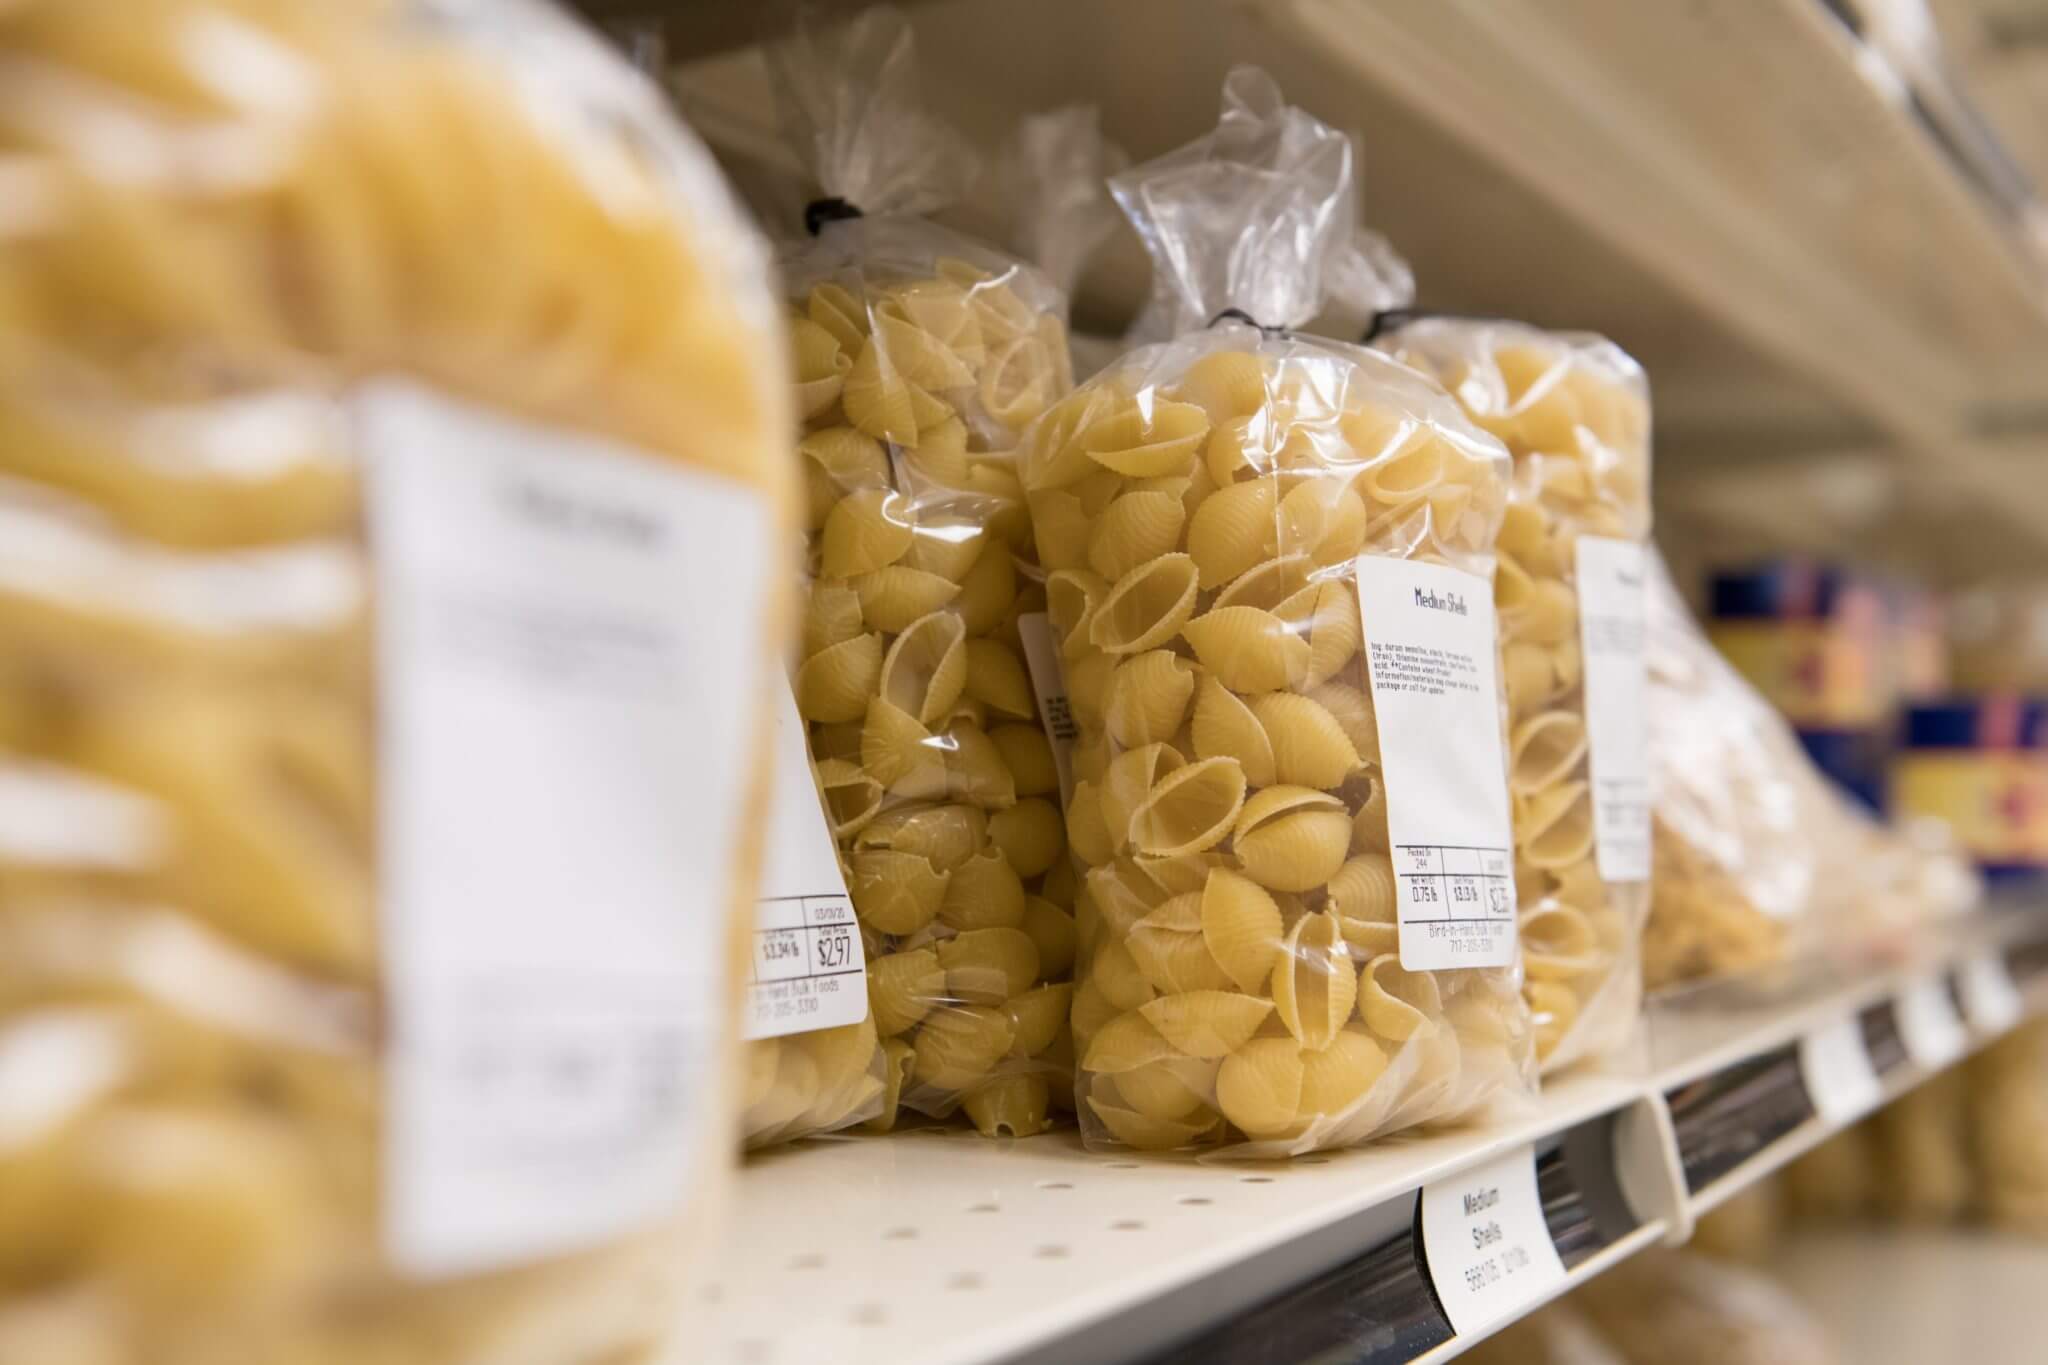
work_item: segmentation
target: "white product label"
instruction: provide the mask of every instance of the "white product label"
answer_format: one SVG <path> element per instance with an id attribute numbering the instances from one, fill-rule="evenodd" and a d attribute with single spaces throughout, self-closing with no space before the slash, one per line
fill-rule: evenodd
<path id="1" fill-rule="evenodd" d="M 1894 1013 L 1907 1056 L 1919 1067 L 1931 1070 L 1941 1068 L 1961 1056 L 1967 1045 L 1967 1033 L 1945 982 L 1938 977 L 1925 977 L 1910 983 L 1895 1000 Z"/>
<path id="2" fill-rule="evenodd" d="M 1499 692 L 1496 629 L 1491 585 L 1486 579 L 1441 565 L 1366 555 L 1357 560 L 1356 574 L 1388 801 L 1388 826 L 1398 887 L 1400 962 L 1408 971 L 1507 966 L 1516 958 L 1516 904 Z"/>
<path id="3" fill-rule="evenodd" d="M 1543 1216 L 1533 1147 L 1524 1145 L 1482 1165 L 1425 1187 L 1421 1195 L 1422 1235 L 1429 1274 L 1454 1331 L 1464 1337 L 1513 1317 L 1555 1292 L 1567 1275 Z"/>
<path id="4" fill-rule="evenodd" d="M 744 1009 L 743 1032 L 751 1040 L 858 1023 L 867 1013 L 863 945 L 808 756 L 804 724 L 788 686 L 776 688 L 774 785 L 756 916 L 750 984 Z"/>
<path id="5" fill-rule="evenodd" d="M 1609 882 L 1644 881 L 1650 876 L 1651 858 L 1647 711 L 1644 546 L 1632 541 L 1583 536 L 1576 541 L 1576 571 L 1597 860 L 1600 877 Z"/>
<path id="6" fill-rule="evenodd" d="M 1876 1107 L 1882 1098 L 1881 1085 L 1868 1051 L 1858 1016 L 1848 1015 L 1810 1033 L 1800 1043 L 1801 1076 L 1818 1117 L 1835 1126 L 1852 1122 Z"/>
<path id="7" fill-rule="evenodd" d="M 376 384 L 356 406 L 377 588 L 380 890 L 390 1034 L 383 1219 L 388 1254 L 401 1272 L 424 1277 L 482 1271 L 596 1244 L 674 1212 L 701 1143 L 730 1140 L 711 1093 L 729 989 L 725 945 L 740 794 L 755 758 L 753 726 L 737 723 L 772 681 L 755 662 L 765 585 L 778 564 L 767 511 L 751 491 L 593 437 L 519 421 L 399 383 Z"/>
<path id="8" fill-rule="evenodd" d="M 1063 808 L 1072 795 L 1071 752 L 1079 732 L 1068 698 L 1062 662 L 1055 633 L 1045 613 L 1027 613 L 1018 617 L 1018 628 L 1040 714 L 1051 747 L 1059 779 Z"/>
<path id="9" fill-rule="evenodd" d="M 2022 1001 L 2001 953 L 1996 950 L 1988 950 L 1972 956 L 1961 965 L 1958 978 L 1964 1013 L 1972 1027 L 1984 1033 L 2000 1033 L 2012 1027 L 2019 1021 L 2023 1011 Z"/>

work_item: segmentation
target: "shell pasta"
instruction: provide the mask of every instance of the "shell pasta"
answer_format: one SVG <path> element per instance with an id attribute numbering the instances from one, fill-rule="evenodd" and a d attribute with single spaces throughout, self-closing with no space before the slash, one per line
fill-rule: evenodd
<path id="1" fill-rule="evenodd" d="M 1238 1143 L 1247 1154 L 1295 1153 L 1358 1142 L 1411 1124 L 1452 1117 L 1524 1082 L 1531 1038 L 1511 970 L 1404 973 L 1398 965 L 1394 875 L 1387 847 L 1383 783 L 1353 568 L 1359 553 L 1430 557 L 1483 568 L 1506 495 L 1506 456 L 1431 383 L 1369 351 L 1272 336 L 1234 322 L 1135 353 L 1051 409 L 1028 445 L 1024 473 L 1080 735 L 1066 827 L 1083 872 L 1074 1020 L 1083 1131 L 1093 1140 L 1151 1149 Z M 1087 541 L 1065 534 L 1073 515 L 1093 530 Z"/>
<path id="2" fill-rule="evenodd" d="M 1078 736 L 1065 821 L 1081 880 L 1073 1012 L 1079 1118 L 1088 1142 L 1145 1149 L 1222 1146 L 1249 1156 L 1289 1155 L 1366 1141 L 1416 1124 L 1455 1118 L 1534 1085 L 1532 1039 L 1513 967 L 1403 972 L 1384 771 L 1357 580 L 1365 557 L 1428 561 L 1484 575 L 1507 497 L 1508 455 L 1431 380 L 1374 352 L 1286 331 L 1323 307 L 1326 281 L 1359 277 L 1349 139 L 1283 101 L 1264 72 L 1240 66 L 1226 78 L 1221 130 L 1110 181 L 1155 261 L 1155 292 L 1142 326 L 1181 334 L 1127 355 L 1047 410 L 1026 441 L 1023 476 Z M 1240 250 L 1253 235 L 1271 252 Z"/>
<path id="3" fill-rule="evenodd" d="M 1382 343 L 1404 361 L 1438 377 L 1478 424 L 1501 439 L 1515 460 L 1512 496 L 1498 535 L 1495 586 L 1510 716 L 1509 755 L 1526 996 L 1534 1016 L 1539 1056 L 1546 1072 L 1620 1051 L 1634 1040 L 1642 990 L 1642 937 L 1649 906 L 1648 881 L 1605 881 L 1597 864 L 1577 577 L 1577 542 L 1582 535 L 1645 542 L 1649 535 L 1650 420 L 1647 385 L 1634 361 L 1606 340 L 1506 323 L 1424 318 L 1399 329 Z"/>
<path id="4" fill-rule="evenodd" d="M 795 289 L 793 365 L 806 431 L 799 443 L 810 531 L 804 632 L 792 683 L 867 955 L 870 1018 L 862 1025 L 751 1043 L 756 1084 L 744 1125 L 756 1146 L 859 1123 L 886 1132 L 902 1108 L 943 1115 L 961 1108 L 984 1133 L 1020 1135 L 1041 1130 L 1066 1090 L 1067 1005 L 1073 950 L 1072 892 L 1056 773 L 1018 636 L 1018 616 L 1043 609 L 1013 451 L 1020 427 L 1061 397 L 1069 386 L 1062 299 L 1029 269 L 918 221 L 877 218 L 833 225 L 785 263 Z"/>

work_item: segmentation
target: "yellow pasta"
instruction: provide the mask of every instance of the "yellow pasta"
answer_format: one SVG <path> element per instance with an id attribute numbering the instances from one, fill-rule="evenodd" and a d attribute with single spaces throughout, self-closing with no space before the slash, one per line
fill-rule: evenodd
<path id="1" fill-rule="evenodd" d="M 1425 319 L 1397 329 L 1385 341 L 1401 358 L 1441 378 L 1476 423 L 1502 438 L 1515 461 L 1514 495 L 1498 531 L 1495 591 L 1503 642 L 1502 675 L 1510 716 L 1510 758 L 1527 997 L 1537 1022 L 1539 1054 L 1545 1071 L 1620 1052 L 1634 1036 L 1648 895 L 1644 882 L 1606 883 L 1593 867 L 1594 829 L 1588 774 L 1586 695 L 1582 686 L 1575 553 L 1582 535 L 1646 541 L 1649 529 L 1649 409 L 1641 370 L 1616 347 L 1598 338 L 1548 333 L 1510 323 Z M 1594 923 L 1608 924 L 1610 942 L 1599 943 Z"/>
<path id="2" fill-rule="evenodd" d="M 307 0 L 17 0 L 0 13 L 0 160 L 7 182 L 0 249 L 0 772 L 30 789 L 0 813 L 0 1110 L 14 1117 L 0 1150 L 0 1359 L 46 1362 L 590 1360 L 662 1353 L 681 1276 L 709 1237 L 742 1099 L 779 1124 L 859 1095 L 822 1082 L 811 1054 L 726 1055 L 733 1019 L 680 1012 L 656 1034 L 640 1030 L 681 978 L 702 1002 L 743 971 L 767 775 L 718 751 L 766 751 L 762 689 L 789 637 L 780 589 L 752 595 L 794 548 L 801 461 L 788 448 L 792 407 L 829 408 L 851 364 L 827 329 L 780 333 L 756 249 L 705 156 L 632 73 L 544 5 L 501 12 Z M 704 796 L 735 815 L 737 836 L 676 835 L 695 900 L 667 950 L 612 975 L 595 955 L 536 974 L 521 947 L 561 925 L 605 939 L 541 885 L 499 904 L 490 875 L 543 865 L 490 786 L 516 771 L 544 790 L 558 765 L 494 761 L 483 714 L 463 758 L 419 730 L 416 650 L 453 655 L 465 693 L 527 723 L 525 760 L 588 742 L 541 693 L 582 705 L 592 676 L 640 646 L 569 637 L 582 610 L 631 634 L 651 621 L 586 574 L 543 610 L 519 587 L 560 569 L 554 554 L 477 577 L 407 562 L 408 517 L 425 505 L 447 566 L 515 532 L 655 576 L 696 614 L 656 651 L 691 663 L 687 695 L 711 706 L 703 680 L 745 678 L 746 702 L 697 717 Z M 630 1173 L 652 1120 L 666 1152 L 692 1153 L 656 1193 L 579 1159 L 575 1128 L 549 1128 L 557 1179 L 510 1235 L 473 1240 L 505 1170 L 431 1115 L 510 1074 L 551 1049 L 569 1012 L 590 1020 L 693 1127 L 620 1111 L 606 1138 Z M 735 591 L 702 597 L 673 549 L 690 524 L 629 491 L 688 486 L 770 533 L 720 566 Z M 431 831 L 459 839 L 476 895 L 520 934 L 418 958 L 422 939 L 452 937 L 447 898 L 421 895 L 412 847 Z M 705 814 L 670 807 L 667 740 L 610 754 L 559 801 L 610 806 L 620 772 L 648 779 L 632 816 L 672 830 Z M 145 819 L 148 838 L 108 851 L 36 841 L 45 788 Z M 808 654 L 855 645 L 810 674 L 822 712 L 880 668 L 838 603 L 805 632 Z M 635 899 L 566 816 L 564 863 Z M 470 994 L 423 1025 L 418 1007 L 430 975 Z M 566 1253 L 547 1219 L 556 1199 L 590 1205 Z M 509 1109 L 488 1134 L 498 1155 L 536 1140 Z M 839 821 L 860 824 L 867 796 L 842 779 Z M 431 632 L 402 629 L 408 596 L 434 617 Z M 648 1311 L 622 1307 L 604 1285 L 642 1287 Z M 423 766 L 442 800 L 419 822 Z"/>
<path id="3" fill-rule="evenodd" d="M 1193 561 L 1183 554 L 1164 555 L 1136 568 L 1115 583 L 1089 617 L 1088 642 L 1106 655 L 1126 655 L 1154 649 L 1173 640 L 1194 610 L 1198 583 Z"/>
<path id="4" fill-rule="evenodd" d="M 1079 1116 L 1090 1142 L 1150 1148 L 1233 1143 L 1262 1156 L 1357 1143 L 1407 1125 L 1464 1114 L 1494 1091 L 1531 1083 L 1533 1034 L 1511 970 L 1447 973 L 1497 1010 L 1474 1013 L 1468 1038 L 1445 1000 L 1396 975 L 1398 939 L 1383 776 L 1355 576 L 1357 556 L 1425 557 L 1485 573 L 1507 497 L 1508 456 L 1436 384 L 1371 352 L 1276 330 L 1316 310 L 1317 264 L 1233 255 L 1239 238 L 1187 236 L 1187 218 L 1144 216 L 1187 188 L 1162 168 L 1138 168 L 1125 183 L 1144 236 L 1185 250 L 1154 273 L 1180 339 L 1136 351 L 1047 410 L 1023 442 L 1020 471 L 1047 580 L 1047 597 L 1079 729 L 1065 831 L 1081 876 L 1074 1027 L 1080 1059 Z M 1201 164 L 1318 146 L 1324 173 L 1349 165 L 1341 136 L 1280 103 L 1242 71 L 1227 86 L 1238 128 L 1271 134 L 1204 145 Z M 1349 232 L 1350 211 L 1332 214 L 1266 240 L 1310 241 Z M 1302 291 L 1283 317 L 1231 291 Z M 1319 181 L 1299 205 L 1345 202 L 1341 185 Z M 1234 307 L 1272 326 L 1209 320 Z M 1290 160 L 1281 175 L 1312 174 Z"/>
<path id="5" fill-rule="evenodd" d="M 1222 1061 L 1215 1083 L 1217 1105 L 1225 1118 L 1254 1139 L 1281 1136 L 1295 1124 L 1300 1110 L 1304 1077 L 1304 1054 L 1301 1045 L 1289 1038 L 1259 1038 L 1248 1041 Z"/>
<path id="6" fill-rule="evenodd" d="M 1316 1052 L 1328 1048 L 1352 1012 L 1357 999 L 1357 982 L 1336 913 L 1303 915 L 1288 933 L 1271 980 L 1271 992 L 1280 1020 L 1303 1048 Z"/>

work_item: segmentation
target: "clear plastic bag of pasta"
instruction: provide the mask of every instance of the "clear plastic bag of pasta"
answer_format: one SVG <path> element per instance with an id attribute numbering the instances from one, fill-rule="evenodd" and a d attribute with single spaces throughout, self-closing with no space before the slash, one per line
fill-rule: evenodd
<path id="1" fill-rule="evenodd" d="M 1841 801 L 1825 785 L 1783 719 L 1713 648 L 1679 594 L 1660 558 L 1651 558 L 1647 628 L 1653 815 L 1652 909 L 1644 937 L 1644 976 L 1650 990 L 1682 981 L 1741 973 L 1786 960 L 1814 945 L 1816 906 L 1829 893 L 1823 884 L 1823 848 L 1831 831 L 1842 827 Z"/>
<path id="2" fill-rule="evenodd" d="M 682 1278 L 720 1224 L 737 1106 L 730 986 L 743 955 L 763 786 L 761 685 L 775 676 L 788 608 L 773 572 L 795 539 L 781 345 L 766 260 L 700 148 L 602 45 L 544 6 L 440 0 L 26 0 L 0 12 L 0 618 L 0 1361 L 211 1365 L 222 1361 L 558 1364 L 637 1355 L 686 1322 Z"/>
<path id="3" fill-rule="evenodd" d="M 1641 934 L 1649 908 L 1650 853 L 1644 692 L 1642 563 L 1651 525 L 1649 385 L 1636 362 L 1604 337 L 1546 331 L 1519 323 L 1421 316 L 1381 332 L 1378 345 L 1438 378 L 1479 426 L 1503 440 L 1514 460 L 1513 489 L 1497 545 L 1495 587 L 1510 717 L 1510 789 L 1515 801 L 1517 901 L 1529 1004 L 1544 1072 L 1623 1052 L 1637 1037 L 1642 989 Z"/>
<path id="4" fill-rule="evenodd" d="M 1644 933 L 1644 977 L 1650 990 L 1689 980 L 1742 975 L 1771 965 L 1826 954 L 1851 960 L 1878 951 L 1924 922 L 1968 908 L 1978 887 L 1938 845 L 1926 846 L 1917 831 L 1885 828 L 1849 801 L 1818 771 L 1781 715 L 1715 651 L 1682 599 L 1660 558 L 1650 557 L 1647 634 L 1653 851 L 1652 909 Z"/>
<path id="5" fill-rule="evenodd" d="M 1227 80 L 1223 123 L 1214 135 L 1111 182 L 1156 257 L 1159 316 L 1175 315 L 1179 339 L 1132 352 L 1049 411 L 1028 442 L 1024 476 L 1078 736 L 1066 823 L 1084 877 L 1074 1023 L 1083 1132 L 1091 1142 L 1149 1149 L 1230 1145 L 1246 1156 L 1304 1153 L 1461 1115 L 1534 1084 L 1530 1029 L 1514 966 L 1506 803 L 1491 622 L 1448 588 L 1430 601 L 1483 633 L 1469 732 L 1482 742 L 1476 788 L 1495 843 L 1505 956 L 1499 969 L 1405 970 L 1388 813 L 1396 792 L 1363 650 L 1400 647 L 1390 615 L 1361 614 L 1361 587 L 1392 569 L 1471 570 L 1464 596 L 1486 604 L 1492 540 L 1506 497 L 1507 455 L 1429 379 L 1372 351 L 1281 330 L 1317 311 L 1339 258 L 1352 251 L 1356 210 L 1349 141 L 1281 100 L 1264 73 L 1241 67 Z M 1231 308 L 1268 325 L 1219 317 Z"/>
<path id="6" fill-rule="evenodd" d="M 823 197 L 806 214 L 811 234 L 783 250 L 783 278 L 790 295 L 810 547 L 796 700 L 864 942 L 871 1010 L 857 1037 L 815 1074 L 829 1088 L 873 1065 L 883 1070 L 875 1128 L 889 1128 L 902 1108 L 943 1116 L 961 1108 L 985 1134 L 1027 1135 L 1046 1127 L 1055 1094 L 1067 1091 L 1073 883 L 1058 804 L 1058 780 L 1019 635 L 1019 616 L 1043 610 L 1013 450 L 1021 430 L 1070 387 L 1062 296 L 1032 268 L 917 217 L 957 187 L 965 155 L 915 104 L 909 27 L 897 12 L 878 8 L 833 31 L 806 30 L 771 54 L 771 70 L 793 142 L 810 151 Z M 780 1112 L 794 1101 L 786 1086 L 770 1080 L 755 1102 Z M 861 1117 L 855 1107 L 828 1117 L 811 1110 L 814 1129 Z"/>

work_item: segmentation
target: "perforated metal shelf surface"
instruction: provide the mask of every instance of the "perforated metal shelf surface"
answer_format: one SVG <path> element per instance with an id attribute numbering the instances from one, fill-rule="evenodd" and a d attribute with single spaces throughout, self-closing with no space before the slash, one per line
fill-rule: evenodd
<path id="1" fill-rule="evenodd" d="M 865 1360 L 910 1365 L 1026 1359 L 1078 1363 L 1142 1358 L 1369 1250 L 1413 1220 L 1413 1192 L 1432 1180 L 1638 1100 L 1639 1087 L 1615 1078 L 1591 1077 L 1556 1086 L 1528 1113 L 1496 1128 L 1407 1139 L 1278 1164 L 1089 1154 L 1072 1131 L 996 1144 L 955 1131 L 906 1132 L 887 1139 L 819 1142 L 754 1160 L 744 1173 L 734 1235 L 709 1287 L 714 1333 L 704 1359 L 717 1365 L 854 1365 Z"/>
<path id="2" fill-rule="evenodd" d="M 1526 1145 L 1534 1148 L 1547 1199 L 1560 1199 L 1551 1231 L 1566 1259 L 1568 1288 L 1648 1244 L 1687 1237 L 1696 1216 L 1844 1126 L 1817 1114 L 1798 1060 L 1802 1038 L 1844 1019 L 1855 1022 L 1885 1104 L 1929 1074 L 1904 1055 L 1894 1003 L 1910 984 L 1988 952 L 2000 956 L 2030 1012 L 2048 1004 L 2048 920 L 2011 909 L 1946 926 L 1866 966 L 1706 992 L 1651 1013 L 1649 1057 L 1629 1074 L 1565 1078 L 1529 1108 L 1486 1129 L 1393 1139 L 1370 1148 L 1267 1164 L 1088 1152 L 1071 1130 L 1011 1143 L 940 1129 L 805 1144 L 750 1160 L 741 1180 L 733 1228 L 692 1316 L 710 1329 L 667 1365 L 809 1365 L 1139 1362 L 1199 1358 L 1203 1345 L 1238 1340 L 1229 1330 L 1292 1305 L 1330 1318 L 1315 1330 L 1257 1334 L 1260 1365 L 1326 1358 L 1337 1341 L 1346 1361 L 1440 1361 L 1456 1356 L 1487 1333 L 1448 1337 L 1412 1245 L 1417 1189 Z M 1595 1220 L 1597 1237 L 1571 1217 L 1563 1192 L 1604 1177 L 1625 1217 Z M 1554 1153 L 1589 1136 L 1600 1153 L 1567 1178 Z M 1969 1046 L 1981 1046 L 2017 1020 L 1970 1030 Z"/>

